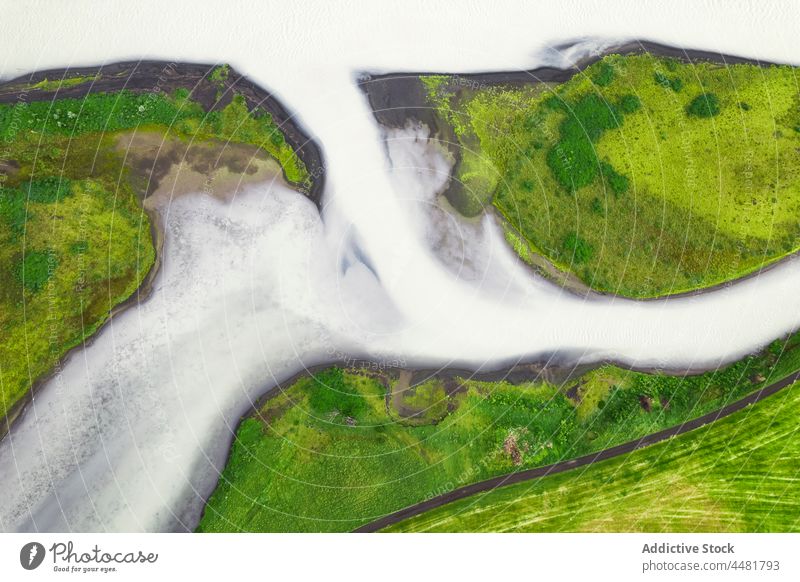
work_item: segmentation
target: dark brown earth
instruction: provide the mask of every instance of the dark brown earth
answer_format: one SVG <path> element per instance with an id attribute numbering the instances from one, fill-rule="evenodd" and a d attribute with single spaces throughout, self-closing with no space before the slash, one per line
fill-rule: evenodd
<path id="1" fill-rule="evenodd" d="M 243 186 L 275 180 L 284 182 L 279 164 L 263 150 L 253 145 L 223 142 L 214 140 L 190 141 L 164 135 L 159 132 L 133 131 L 120 134 L 117 138 L 117 148 L 125 159 L 125 166 L 130 169 L 129 177 L 146 210 L 151 210 L 179 196 L 197 192 L 202 192 L 226 201 L 230 200 Z"/>
<path id="2" fill-rule="evenodd" d="M 585 380 L 575 384 L 570 387 L 565 391 L 565 395 L 572 401 L 577 404 L 581 404 L 582 398 L 580 388 L 586 383 Z"/>

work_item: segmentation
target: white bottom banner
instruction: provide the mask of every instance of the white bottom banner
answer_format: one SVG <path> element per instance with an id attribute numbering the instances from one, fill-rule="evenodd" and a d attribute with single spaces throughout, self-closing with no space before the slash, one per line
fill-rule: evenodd
<path id="1" fill-rule="evenodd" d="M 259 580 L 399 581 L 436 579 L 485 582 L 501 580 L 577 579 L 583 575 L 590 580 L 752 580 L 800 580 L 799 534 L 373 534 L 0 534 L 0 580 L 172 580 L 191 575 L 200 580 L 233 580 L 257 575 Z"/>

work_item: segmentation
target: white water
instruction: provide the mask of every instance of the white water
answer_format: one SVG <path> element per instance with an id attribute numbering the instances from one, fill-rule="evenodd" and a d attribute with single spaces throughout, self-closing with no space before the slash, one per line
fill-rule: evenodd
<path id="1" fill-rule="evenodd" d="M 431 2 L 393 7 L 356 3 L 300 9 L 294 2 L 265 5 L 202 2 L 184 5 L 46 5 L 47 18 L 31 18 L 30 6 L 4 6 L 0 37 L 6 42 L 1 73 L 5 78 L 36 69 L 141 58 L 229 63 L 278 95 L 315 135 L 325 150 L 327 174 L 325 225 L 307 201 L 277 186 L 250 189 L 227 206 L 201 196 L 183 198 L 168 208 L 164 266 L 151 301 L 116 318 L 87 350 L 77 353 L 37 397 L 34 406 L 0 445 L 0 529 L 153 530 L 193 527 L 223 461 L 233 425 L 248 403 L 276 381 L 301 367 L 342 353 L 438 365 L 454 363 L 499 367 L 505 360 L 551 354 L 586 360 L 611 358 L 632 364 L 692 368 L 731 360 L 800 325 L 800 261 L 790 261 L 757 279 L 699 297 L 657 302 L 581 301 L 531 277 L 519 267 L 488 221 L 475 228 L 485 244 L 466 251 L 469 261 L 459 278 L 431 252 L 428 218 L 414 211 L 415 200 L 428 200 L 442 177 L 435 172 L 390 171 L 383 138 L 354 79 L 358 71 L 429 70 L 457 72 L 530 68 L 545 63 L 564 64 L 597 44 L 588 42 L 560 55 L 543 47 L 583 36 L 617 39 L 634 37 L 785 62 L 800 61 L 796 31 L 800 18 L 791 5 L 725 12 L 713 4 L 655 7 L 629 1 L 588 7 L 583 3 L 507 3 L 501 13 L 493 3 L 460 3 L 457 12 Z M 410 147 L 401 141 L 391 148 L 394 165 L 440 164 L 421 141 Z"/>

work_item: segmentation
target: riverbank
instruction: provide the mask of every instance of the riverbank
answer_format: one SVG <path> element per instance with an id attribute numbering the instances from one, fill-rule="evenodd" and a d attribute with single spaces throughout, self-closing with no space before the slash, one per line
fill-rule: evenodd
<path id="1" fill-rule="evenodd" d="M 27 184 L 24 179 L 47 174 L 51 165 L 60 184 L 88 176 L 87 184 L 101 182 L 118 197 L 135 196 L 145 216 L 138 223 L 145 226 L 136 247 L 125 252 L 138 264 L 142 248 L 152 244 L 153 259 L 137 286 L 118 303 L 111 303 L 98 324 L 80 319 L 89 332 L 85 337 L 68 341 L 68 348 L 47 374 L 35 374 L 29 389 L 17 400 L 6 406 L 0 422 L 0 440 L 6 435 L 44 385 L 55 377 L 76 351 L 90 345 L 112 318 L 148 299 L 160 269 L 165 230 L 160 208 L 177 196 L 196 191 L 229 200 L 241 187 L 257 182 L 288 182 L 287 166 L 280 165 L 261 147 L 239 142 L 240 136 L 233 134 L 223 141 L 206 135 L 207 130 L 196 136 L 169 135 L 151 123 L 145 113 L 128 134 L 112 126 L 98 135 L 81 136 L 76 127 L 65 141 L 56 135 L 54 148 L 47 148 L 48 142 L 32 142 L 30 147 L 46 149 L 35 169 L 12 159 L 25 150 L 15 136 L 28 129 L 20 127 L 32 105 L 54 103 L 53 124 L 57 122 L 60 103 L 78 104 L 82 116 L 84 103 L 88 109 L 99 96 L 121 92 L 144 98 L 138 112 L 152 104 L 176 98 L 180 109 L 198 105 L 208 114 L 227 115 L 239 98 L 245 107 L 269 116 L 303 164 L 304 182 L 292 184 L 320 208 L 324 177 L 321 152 L 292 115 L 274 96 L 229 67 L 153 61 L 116 63 L 102 66 L 40 71 L 0 83 L 0 105 L 10 106 L 11 118 L 3 121 L 6 142 L 1 185 Z M 65 217 L 69 221 L 78 221 L 75 230 L 82 233 L 93 216 L 84 204 L 78 214 Z M 82 240 L 69 246 L 91 260 L 93 250 Z M 36 244 L 30 233 L 35 231 L 33 222 L 23 222 L 20 228 L 26 229 L 28 245 Z M 76 115 L 71 109 L 65 119 L 72 121 Z M 85 162 L 81 156 L 84 149 L 89 152 Z M 182 95 L 192 99 L 181 103 Z M 45 126 L 40 132 L 54 132 Z"/>

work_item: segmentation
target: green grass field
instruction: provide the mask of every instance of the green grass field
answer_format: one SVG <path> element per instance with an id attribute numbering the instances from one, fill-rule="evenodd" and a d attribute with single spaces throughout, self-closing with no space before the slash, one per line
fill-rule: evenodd
<path id="1" fill-rule="evenodd" d="M 800 427 L 796 421 L 800 410 L 800 385 L 796 384 L 760 402 L 708 426 L 617 458 L 567 472 L 502 488 L 446 505 L 391 527 L 386 531 L 403 532 L 714 532 L 800 532 Z"/>
<path id="2" fill-rule="evenodd" d="M 606 365 L 562 386 L 534 381 L 515 386 L 508 383 L 434 378 L 402 390 L 403 378 L 370 376 L 363 372 L 343 371 L 335 368 L 301 379 L 266 402 L 256 416 L 245 419 L 238 430 L 228 463 L 206 509 L 198 531 L 348 531 L 383 515 L 466 484 L 513 471 L 545 465 L 603 449 L 649 434 L 718 408 L 800 367 L 800 338 L 793 337 L 784 342 L 776 342 L 760 356 L 751 357 L 719 371 L 686 378 L 641 374 Z"/>
<path id="3" fill-rule="evenodd" d="M 154 131 L 180 139 L 233 141 L 258 146 L 280 162 L 289 180 L 303 185 L 309 178 L 305 167 L 268 114 L 258 111 L 249 111 L 242 97 L 237 97 L 223 110 L 208 114 L 190 98 L 187 90 L 178 90 L 172 96 L 161 93 L 137 94 L 126 92 L 89 94 L 86 98 L 0 105 L 0 332 L 0 418 L 21 399 L 36 380 L 51 371 L 68 350 L 90 337 L 107 318 L 111 309 L 133 294 L 152 267 L 155 257 L 149 219 L 142 209 L 131 182 L 131 174 L 117 145 L 117 136 L 129 130 Z"/>
<path id="4" fill-rule="evenodd" d="M 705 287 L 745 274 L 800 248 L 800 96 L 795 68 L 787 66 L 692 64 L 646 55 L 609 55 L 561 85 L 497 86 L 475 90 L 457 80 L 439 76 L 423 77 L 431 103 L 454 129 L 463 155 L 456 177 L 464 186 L 453 195 L 456 208 L 471 216 L 490 205 L 503 217 L 517 254 L 540 253 L 564 271 L 572 272 L 594 289 L 635 297 L 649 297 Z"/>

